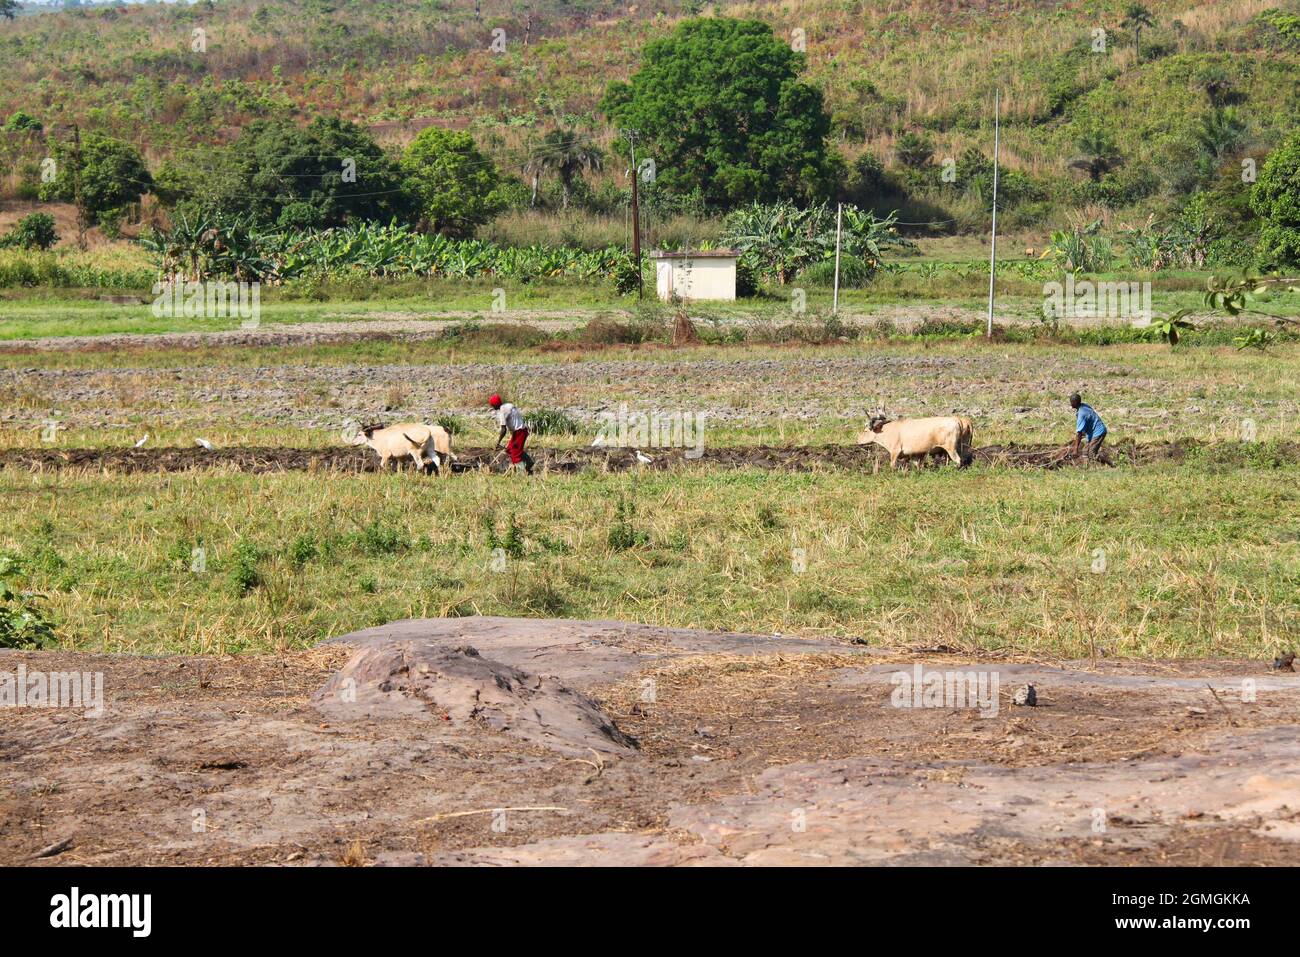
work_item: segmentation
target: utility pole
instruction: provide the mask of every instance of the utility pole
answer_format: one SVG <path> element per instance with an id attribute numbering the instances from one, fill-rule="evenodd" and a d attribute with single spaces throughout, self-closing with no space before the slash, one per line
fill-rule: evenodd
<path id="1" fill-rule="evenodd" d="M 631 212 L 633 223 L 633 255 L 638 281 L 638 294 L 640 299 L 644 299 L 644 289 L 641 253 L 639 205 L 639 182 L 640 175 L 636 160 L 635 147 L 636 138 L 640 132 L 636 130 L 625 130 L 624 135 L 629 140 L 631 155 L 632 188 L 631 199 Z"/>
<path id="2" fill-rule="evenodd" d="M 77 214 L 78 248 L 84 251 L 87 247 L 86 234 L 88 227 L 88 213 L 86 209 L 83 188 L 82 168 L 83 164 L 79 127 L 75 122 L 71 127 L 73 136 L 72 167 L 74 202 Z"/>
<path id="3" fill-rule="evenodd" d="M 838 203 L 837 207 L 836 230 L 835 266 L 834 279 L 833 304 L 833 315 L 837 315 L 838 310 L 839 276 L 840 266 L 841 240 L 842 203 Z"/>
<path id="4" fill-rule="evenodd" d="M 989 291 L 986 336 L 991 338 L 993 333 L 993 320 L 996 262 L 996 245 L 997 203 L 999 178 L 1000 102 L 1000 90 L 995 90 L 995 135 L 992 228 L 990 264 Z"/>

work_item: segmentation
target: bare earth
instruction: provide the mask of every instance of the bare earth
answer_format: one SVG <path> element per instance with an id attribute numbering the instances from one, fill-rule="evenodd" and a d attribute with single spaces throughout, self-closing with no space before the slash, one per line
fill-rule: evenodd
<path id="1" fill-rule="evenodd" d="M 0 449 L 0 467 L 39 473 L 84 469 L 102 473 L 160 473 L 210 469 L 259 474 L 293 471 L 355 473 L 380 471 L 378 460 L 368 448 L 350 447 L 319 449 L 276 447 L 115 449 L 45 447 L 34 449 Z M 655 449 L 649 462 L 639 461 L 633 449 L 580 447 L 561 449 L 538 448 L 532 453 L 543 473 L 573 473 L 589 468 L 609 472 L 636 470 L 665 470 L 698 467 L 809 471 L 830 468 L 877 472 L 889 463 L 887 454 L 877 446 L 830 444 L 814 446 L 752 446 L 705 448 L 692 455 L 683 449 Z M 1140 467 L 1176 464 L 1198 450 L 1211 450 L 1221 463 L 1238 463 L 1251 452 L 1246 444 L 1230 442 L 1209 446 L 1191 440 L 1153 443 L 1116 442 L 1108 454 L 1115 463 Z M 1012 444 L 972 448 L 970 460 L 976 463 L 1027 469 L 1052 469 L 1093 466 L 1087 459 L 1068 456 L 1064 445 Z M 458 447 L 453 471 L 504 471 L 510 464 L 498 450 L 484 447 Z M 1270 451 L 1276 462 L 1300 462 L 1300 442 L 1279 443 Z M 941 467 L 952 463 L 941 450 L 904 467 Z"/>
<path id="2" fill-rule="evenodd" d="M 261 346 L 330 344 L 375 339 L 438 339 L 457 322 L 471 321 L 478 325 L 513 325 L 539 323 L 548 331 L 570 330 L 585 325 L 588 318 L 574 318 L 574 309 L 557 310 L 519 310 L 503 315 L 466 310 L 440 310 L 436 312 L 374 312 L 364 314 L 364 318 L 345 318 L 295 323 L 260 323 L 235 329 L 158 333 L 115 333 L 75 336 L 54 336 L 25 339 L 0 339 L 0 352 L 74 351 L 143 348 L 192 348 L 200 346 Z M 867 315 L 842 314 L 844 322 L 862 323 L 888 317 L 901 331 L 910 331 L 926 320 L 977 321 L 985 317 L 982 311 L 958 307 L 909 304 L 905 306 L 879 306 Z M 633 315 L 629 310 L 601 309 L 600 314 L 626 320 Z M 723 326 L 751 324 L 753 320 L 741 316 L 719 320 Z M 1025 322 L 1017 316 L 997 316 L 1001 324 Z M 1080 320 L 1069 324 L 1092 325 L 1095 321 Z"/>
<path id="3" fill-rule="evenodd" d="M 589 621 L 459 618 L 396 622 L 284 657 L 168 658 L 0 651 L 0 681 L 18 671 L 103 671 L 107 689 L 101 718 L 70 709 L 0 708 L 0 864 L 336 864 L 840 864 L 871 863 L 1300 864 L 1300 676 L 1251 661 L 1029 663 L 997 658 L 959 659 L 942 647 L 883 651 L 840 643 Z M 978 671 L 1000 683 L 995 715 L 970 707 L 895 707 L 893 676 L 918 664 L 927 672 Z M 1014 707 L 1011 695 L 1029 681 L 1037 687 L 1038 707 Z"/>

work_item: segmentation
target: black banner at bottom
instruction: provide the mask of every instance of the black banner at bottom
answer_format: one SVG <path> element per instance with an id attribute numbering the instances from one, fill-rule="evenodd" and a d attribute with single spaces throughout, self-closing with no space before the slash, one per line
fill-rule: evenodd
<path id="1" fill-rule="evenodd" d="M 606 932 L 624 936 L 634 928 L 688 920 L 695 943 L 716 938 L 732 946 L 780 921 L 805 936 L 841 939 L 845 932 L 870 933 L 889 927 L 903 933 L 919 932 L 918 945 L 938 934 L 964 935 L 964 943 L 1019 937 L 1025 941 L 1138 937 L 1186 941 L 1193 935 L 1226 947 L 1241 939 L 1294 933 L 1292 870 L 1284 869 L 1067 868 L 751 869 L 616 870 L 608 869 L 455 869 L 351 868 L 141 869 L 30 868 L 0 870 L 0 897 L 8 941 L 34 936 L 95 938 L 128 944 L 195 942 L 254 929 L 259 944 L 361 941 L 383 945 L 406 940 L 428 944 L 433 925 L 443 934 L 476 925 L 507 933 L 571 923 L 585 936 Z"/>

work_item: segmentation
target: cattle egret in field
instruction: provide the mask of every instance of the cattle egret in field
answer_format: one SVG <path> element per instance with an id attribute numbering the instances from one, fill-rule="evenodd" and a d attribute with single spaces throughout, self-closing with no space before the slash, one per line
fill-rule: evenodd
<path id="1" fill-rule="evenodd" d="M 651 457 L 647 456 L 638 449 L 635 452 L 636 459 L 640 464 L 645 465 L 649 464 L 653 461 Z"/>
<path id="2" fill-rule="evenodd" d="M 214 448 L 213 444 L 209 441 L 203 438 L 195 438 L 196 444 L 207 450 L 213 450 Z"/>
<path id="3" fill-rule="evenodd" d="M 595 438 L 591 444 L 591 447 L 598 447 L 604 445 L 604 435 L 598 434 Z"/>
<path id="4" fill-rule="evenodd" d="M 139 448 L 144 446 L 150 437 L 147 432 L 144 436 L 134 443 L 134 448 Z"/>

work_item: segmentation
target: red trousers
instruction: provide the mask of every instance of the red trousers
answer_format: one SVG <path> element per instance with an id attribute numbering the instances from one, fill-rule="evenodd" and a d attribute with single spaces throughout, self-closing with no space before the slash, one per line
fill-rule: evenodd
<path id="1" fill-rule="evenodd" d="M 507 445 L 506 450 L 509 455 L 512 464 L 518 464 L 523 461 L 524 449 L 525 444 L 529 435 L 529 431 L 525 428 L 513 432 Z"/>

